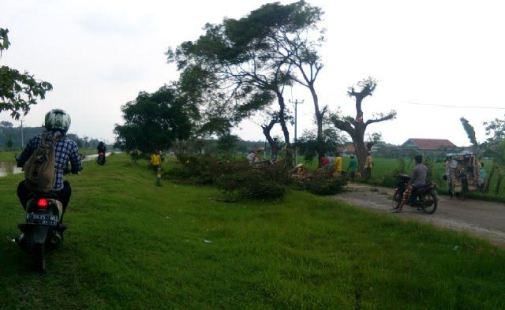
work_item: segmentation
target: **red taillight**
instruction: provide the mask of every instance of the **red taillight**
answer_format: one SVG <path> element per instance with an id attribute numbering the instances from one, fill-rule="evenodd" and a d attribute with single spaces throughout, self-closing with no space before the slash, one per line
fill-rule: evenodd
<path id="1" fill-rule="evenodd" d="M 48 207 L 48 203 L 49 204 L 47 199 L 41 198 L 42 199 L 38 199 L 37 203 L 37 207 L 40 208 L 44 209 Z"/>

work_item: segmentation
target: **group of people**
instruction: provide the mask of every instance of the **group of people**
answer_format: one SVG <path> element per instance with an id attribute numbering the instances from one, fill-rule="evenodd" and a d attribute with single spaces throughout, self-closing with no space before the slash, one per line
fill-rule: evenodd
<path id="1" fill-rule="evenodd" d="M 466 155 L 448 156 L 445 161 L 445 169 L 444 178 L 448 183 L 449 191 L 451 195 L 477 189 L 483 191 L 485 187 L 487 176 L 484 166 L 484 162 L 478 160 L 474 154 L 467 154 Z"/>
<path id="2" fill-rule="evenodd" d="M 352 153 L 349 158 L 349 162 L 347 167 L 347 171 L 343 171 L 343 159 L 340 153 L 338 151 L 335 157 L 333 158 L 325 156 L 321 156 L 320 160 L 321 168 L 329 169 L 332 176 L 340 176 L 346 174 L 353 181 L 356 177 L 360 177 L 362 176 L 358 169 L 358 162 L 355 156 Z M 370 152 L 367 155 L 364 165 L 364 173 L 363 177 L 366 179 L 370 178 L 372 174 L 373 162 L 373 158 Z"/>

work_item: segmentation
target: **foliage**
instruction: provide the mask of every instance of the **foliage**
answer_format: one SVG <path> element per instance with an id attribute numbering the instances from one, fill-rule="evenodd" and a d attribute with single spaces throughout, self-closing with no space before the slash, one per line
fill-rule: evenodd
<path id="1" fill-rule="evenodd" d="M 216 181 L 216 185 L 225 192 L 226 198 L 228 200 L 234 201 L 238 199 L 271 200 L 283 198 L 285 192 L 285 188 L 283 185 L 264 177 L 267 175 L 260 169 L 245 169 L 232 174 L 222 174 Z"/>
<path id="2" fill-rule="evenodd" d="M 190 136 L 192 126 L 190 117 L 191 113 L 188 109 L 184 98 L 180 97 L 177 89 L 175 85 L 165 85 L 155 92 L 151 94 L 144 92 L 140 92 L 135 100 L 127 103 L 122 107 L 123 117 L 125 121 L 125 125 L 116 125 L 115 129 L 116 139 L 116 146 L 124 150 L 129 151 L 137 149 L 144 153 L 150 153 L 155 150 L 159 150 L 167 149 L 172 145 L 173 141 L 186 139 Z"/>
<path id="3" fill-rule="evenodd" d="M 244 199 L 276 199 L 281 198 L 284 194 L 284 187 L 287 182 L 287 172 L 282 163 L 270 166 L 266 166 L 260 169 L 251 167 L 247 161 L 243 160 L 238 160 L 220 159 L 209 155 L 199 156 L 190 156 L 183 154 L 178 154 L 177 156 L 181 166 L 172 168 L 165 172 L 164 177 L 201 185 L 215 185 L 222 190 L 226 194 L 227 200 Z"/>
<path id="4" fill-rule="evenodd" d="M 316 173 L 310 178 L 302 182 L 303 187 L 310 192 L 317 195 L 334 195 L 339 193 L 343 191 L 345 186 L 348 183 L 344 177 L 329 177 L 325 170 L 320 172 L 321 173 Z"/>
<path id="5" fill-rule="evenodd" d="M 486 132 L 486 135 L 489 137 L 487 142 L 492 144 L 500 142 L 505 140 L 505 116 L 504 119 L 499 119 L 497 118 L 492 121 L 484 123 Z"/>
<path id="6" fill-rule="evenodd" d="M 22 112 L 25 116 L 29 111 L 31 106 L 37 104 L 37 101 L 45 99 L 46 92 L 52 90 L 52 85 L 45 81 L 37 81 L 34 76 L 26 72 L 22 73 L 7 66 L 0 66 L 0 112 L 5 111 L 10 111 L 11 118 L 18 119 L 20 118 Z M 8 36 L 8 29 L 0 28 L 0 56 L 2 51 L 9 48 L 10 44 Z"/>
<path id="7" fill-rule="evenodd" d="M 188 85 L 187 94 L 201 105 L 206 104 L 204 108 L 206 123 L 211 125 L 211 120 L 217 116 L 225 130 L 254 113 L 266 109 L 276 98 L 278 107 L 277 120 L 281 127 L 287 149 L 291 148 L 287 124 L 288 112 L 283 94 L 285 87 L 291 85 L 295 81 L 303 82 L 292 74 L 292 69 L 296 67 L 305 68 L 305 64 L 315 65 L 315 71 L 310 66 L 310 82 L 311 86 L 322 66 L 307 33 L 319 21 L 321 13 L 320 9 L 309 5 L 302 0 L 291 4 L 270 3 L 262 6 L 241 19 L 225 19 L 220 25 L 207 24 L 204 29 L 206 33 L 197 40 L 182 43 L 175 51 L 170 50 L 167 54 L 169 61 L 176 62 L 179 70 L 184 70 L 181 74 L 181 85 Z M 197 79 L 197 83 L 188 82 Z"/>
<path id="8" fill-rule="evenodd" d="M 222 152 L 227 153 L 231 153 L 233 149 L 237 146 L 240 139 L 238 136 L 228 133 L 219 137 L 217 141 L 217 149 Z"/>
<path id="9" fill-rule="evenodd" d="M 142 154 L 143 155 L 141 151 L 137 149 L 136 149 L 129 151 L 129 155 L 133 162 L 136 163 L 137 163 L 138 160 L 142 158 Z"/>
<path id="10" fill-rule="evenodd" d="M 11 122 L 7 121 L 0 121 L 0 127 L 8 128 L 12 128 L 13 126 L 13 124 Z"/>
<path id="11" fill-rule="evenodd" d="M 465 131 L 470 141 L 474 147 L 478 147 L 479 143 L 478 143 L 476 138 L 475 133 L 474 127 L 470 124 L 468 120 L 462 117 L 460 120 Z"/>
<path id="12" fill-rule="evenodd" d="M 313 159 L 318 153 L 318 149 L 322 151 L 322 153 L 327 155 L 331 154 L 335 154 L 338 150 L 338 148 L 347 142 L 345 137 L 344 137 L 334 128 L 327 128 L 323 130 L 323 148 L 320 148 L 317 139 L 317 134 L 312 131 L 305 130 L 302 135 L 297 142 L 297 147 L 300 153 L 305 159 L 309 161 Z"/>

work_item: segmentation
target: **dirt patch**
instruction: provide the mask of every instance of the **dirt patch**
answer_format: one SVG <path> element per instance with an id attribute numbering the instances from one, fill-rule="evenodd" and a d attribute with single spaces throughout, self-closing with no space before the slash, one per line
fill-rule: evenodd
<path id="1" fill-rule="evenodd" d="M 460 231 L 464 231 L 481 238 L 485 238 L 495 244 L 505 247 L 505 204 L 501 203 L 472 200 L 463 200 L 451 199 L 445 196 L 440 196 L 437 210 L 435 214 L 429 215 L 419 211 L 411 207 L 405 206 L 402 213 L 391 214 L 393 189 L 361 184 L 349 184 L 347 192 L 334 196 L 334 198 L 351 204 L 358 207 L 370 209 L 382 213 L 388 213 L 392 216 L 416 220 L 426 222 L 439 227 L 448 228 Z"/>

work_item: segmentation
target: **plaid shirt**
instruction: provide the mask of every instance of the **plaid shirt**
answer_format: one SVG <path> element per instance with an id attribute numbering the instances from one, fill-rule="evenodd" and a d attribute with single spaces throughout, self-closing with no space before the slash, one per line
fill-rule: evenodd
<path id="1" fill-rule="evenodd" d="M 63 136 L 55 145 L 55 183 L 53 187 L 53 191 L 60 191 L 63 187 L 63 173 L 68 161 L 70 160 L 72 173 L 77 173 L 80 169 L 81 163 L 76 142 Z M 22 167 L 39 145 L 41 140 L 41 134 L 31 139 L 23 151 L 18 160 L 18 166 Z"/>

